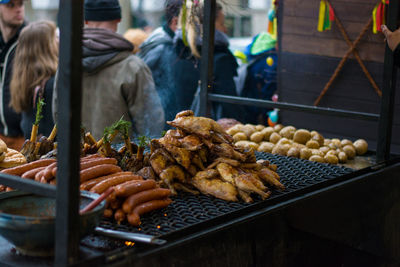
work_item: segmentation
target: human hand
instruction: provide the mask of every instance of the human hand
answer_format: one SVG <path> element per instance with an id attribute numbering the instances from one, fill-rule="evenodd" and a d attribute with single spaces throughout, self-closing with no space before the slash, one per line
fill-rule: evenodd
<path id="1" fill-rule="evenodd" d="M 382 25 L 381 28 L 389 47 L 392 51 L 394 51 L 400 42 L 400 28 L 394 31 L 393 32 L 388 29 L 386 25 Z"/>

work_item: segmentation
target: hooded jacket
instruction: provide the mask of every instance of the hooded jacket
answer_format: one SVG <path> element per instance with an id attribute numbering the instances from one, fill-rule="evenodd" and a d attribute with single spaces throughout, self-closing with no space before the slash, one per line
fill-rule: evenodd
<path id="1" fill-rule="evenodd" d="M 164 24 L 163 26 L 156 29 L 145 41 L 140 47 L 139 55 L 148 66 L 152 72 L 152 73 L 158 95 L 159 94 L 164 111 L 166 120 L 174 120 L 176 113 L 180 111 L 177 104 L 176 99 L 173 93 L 174 91 L 174 85 L 171 66 L 174 52 L 173 49 L 173 42 L 174 32 L 169 28 L 167 24 Z"/>
<path id="2" fill-rule="evenodd" d="M 175 80 L 177 100 L 181 109 L 189 109 L 194 99 L 194 95 L 199 84 L 201 64 L 201 60 L 194 57 L 191 53 L 190 48 L 184 45 L 181 31 L 178 31 L 174 40 L 174 46 L 176 58 L 172 61 Z M 233 79 L 237 74 L 237 70 L 238 64 L 229 49 L 229 42 L 227 36 L 216 29 L 215 33 L 213 75 L 212 93 L 236 96 L 236 87 Z M 213 109 L 214 119 L 227 118 L 234 118 L 241 121 L 244 114 L 242 106 L 223 103 L 213 103 Z M 202 41 L 199 37 L 196 42 L 200 53 Z"/>
<path id="3" fill-rule="evenodd" d="M 0 133 L 6 136 L 15 137 L 23 135 L 22 131 L 20 127 L 21 115 L 16 113 L 9 105 L 11 97 L 10 90 L 10 85 L 12 77 L 12 66 L 18 39 L 20 33 L 25 24 L 23 24 L 19 29 L 15 35 L 6 44 L 4 41 L 0 31 Z"/>
<path id="4" fill-rule="evenodd" d="M 85 28 L 83 36 L 83 67 L 84 71 L 82 88 L 83 92 L 82 97 L 82 123 L 93 135 L 97 139 L 103 135 L 104 129 L 122 117 L 126 120 L 132 121 L 134 133 L 139 135 L 158 136 L 160 135 L 164 125 L 164 114 L 159 97 L 156 92 L 150 70 L 142 60 L 132 54 L 133 47 L 131 43 L 115 32 L 106 29 L 96 28 Z"/>

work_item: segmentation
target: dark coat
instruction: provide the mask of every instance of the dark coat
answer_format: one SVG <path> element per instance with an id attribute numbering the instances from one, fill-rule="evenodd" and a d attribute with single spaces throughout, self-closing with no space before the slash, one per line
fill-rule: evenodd
<path id="1" fill-rule="evenodd" d="M 176 92 L 176 98 L 179 104 L 181 110 L 189 109 L 193 101 L 194 95 L 198 86 L 200 78 L 201 61 L 193 56 L 191 54 L 189 47 L 185 46 L 181 38 L 175 38 L 175 58 L 172 65 L 174 73 Z M 216 35 L 214 49 L 214 55 L 213 68 L 214 72 L 212 88 L 212 93 L 237 96 L 235 84 L 233 79 L 237 74 L 237 68 L 238 66 L 236 60 L 229 49 L 227 40 L 219 40 L 217 32 Z M 213 109 L 214 119 L 227 118 L 234 118 L 242 122 L 242 107 L 230 104 L 213 103 Z M 201 46 L 198 47 L 200 52 Z"/>
<path id="2" fill-rule="evenodd" d="M 0 94 L 2 100 L 0 104 L 0 133 L 6 136 L 15 137 L 23 135 L 22 131 L 20 127 L 21 115 L 16 113 L 9 105 L 11 97 L 10 90 L 10 85 L 12 77 L 12 68 L 15 51 L 19 34 L 22 29 L 25 25 L 24 23 L 17 32 L 14 37 L 10 39 L 7 43 L 5 43 L 0 32 Z"/>
<path id="3" fill-rule="evenodd" d="M 43 93 L 43 96 L 45 104 L 42 110 L 42 114 L 43 118 L 41 120 L 39 125 L 38 136 L 42 135 L 48 137 L 53 129 L 54 124 L 52 114 L 52 104 L 54 81 L 54 76 L 46 82 Z M 26 112 L 22 113 L 21 127 L 25 138 L 29 139 L 31 134 L 31 130 L 32 126 L 35 121 L 36 113 L 37 109 L 36 109 L 39 98 L 40 97 L 36 97 L 36 100 L 34 104 L 34 108 Z"/>

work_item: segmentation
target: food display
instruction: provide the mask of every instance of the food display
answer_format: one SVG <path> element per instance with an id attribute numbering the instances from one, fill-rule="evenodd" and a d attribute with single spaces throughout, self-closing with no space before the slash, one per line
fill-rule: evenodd
<path id="1" fill-rule="evenodd" d="M 262 125 L 242 124 L 236 124 L 227 130 L 227 133 L 231 135 L 234 140 L 236 146 L 246 149 L 251 148 L 263 152 L 298 158 L 305 159 L 322 163 L 328 163 L 332 164 L 345 163 L 349 160 L 353 159 L 357 155 L 364 155 L 368 150 L 368 145 L 365 140 L 359 139 L 354 142 L 347 139 L 340 140 L 336 138 L 330 139 L 324 138 L 321 134 L 316 131 L 310 131 L 306 129 L 297 129 L 293 126 L 284 126 L 280 124 L 270 127 L 266 127 Z"/>

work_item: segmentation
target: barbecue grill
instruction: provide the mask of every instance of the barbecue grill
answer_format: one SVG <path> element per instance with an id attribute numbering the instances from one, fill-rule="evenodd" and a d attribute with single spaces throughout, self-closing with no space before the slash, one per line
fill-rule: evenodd
<path id="1" fill-rule="evenodd" d="M 55 258 L 37 258 L 20 255 L 7 241 L 0 237 L 0 262 L 1 266 L 14 265 L 47 266 L 86 265 L 126 265 L 147 266 L 228 265 L 233 266 L 274 264 L 289 267 L 293 262 L 287 259 L 301 260 L 300 255 L 311 256 L 317 259 L 325 256 L 316 244 L 326 244 L 322 237 L 345 244 L 347 253 L 352 253 L 368 260 L 369 265 L 376 263 L 379 256 L 396 257 L 398 241 L 394 238 L 387 238 L 383 231 L 398 233 L 394 222 L 390 224 L 390 220 L 396 217 L 398 208 L 394 203 L 400 203 L 399 181 L 396 176 L 400 169 L 400 159 L 390 159 L 390 135 L 388 130 L 393 114 L 384 116 L 383 125 L 389 138 L 381 138 L 378 163 L 358 171 L 348 168 L 257 152 L 257 159 L 267 159 L 278 165 L 278 171 L 286 188 L 284 192 L 274 191 L 268 200 L 257 199 L 251 204 L 240 202 L 231 203 L 208 196 L 182 193 L 175 197 L 173 203 L 165 209 L 146 214 L 141 219 L 143 224 L 139 228 L 106 220 L 101 221 L 101 227 L 132 233 L 150 234 L 167 240 L 167 244 L 160 246 L 148 245 L 107 237 L 97 234 L 88 236 L 79 242 L 77 217 L 78 207 L 78 181 L 68 178 L 78 173 L 79 166 L 77 157 L 79 149 L 80 103 L 80 66 L 82 15 L 83 0 L 71 1 L 60 0 L 60 20 L 61 32 L 72 32 L 61 36 L 60 71 L 59 85 L 63 87 L 59 99 L 59 119 L 65 122 L 60 126 L 59 155 L 66 155 L 59 159 L 58 187 L 57 191 L 52 186 L 21 181 L 6 175 L 0 177 L 1 183 L 19 189 L 57 198 L 57 241 Z M 212 38 L 215 0 L 205 1 L 204 40 L 203 58 L 209 63 L 202 70 L 201 113 L 206 114 L 207 100 L 308 111 L 340 116 L 351 116 L 363 119 L 377 119 L 377 115 L 270 102 L 259 100 L 244 99 L 208 94 L 206 90 L 212 77 Z M 393 62 L 389 60 L 385 67 L 392 70 L 387 72 L 385 79 L 390 88 L 384 88 L 385 107 L 389 107 L 393 86 L 389 81 L 393 78 Z M 399 2 L 391 0 L 388 23 L 391 28 L 395 28 Z M 340 255 L 337 245 L 329 243 L 335 250 L 330 251 L 333 256 Z M 308 240 L 312 240 L 313 251 L 307 251 Z M 339 229 L 335 223 L 344 222 Z M 389 92 L 389 96 L 385 97 L 385 90 Z M 365 249 L 368 253 L 360 252 Z"/>

